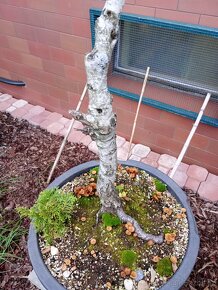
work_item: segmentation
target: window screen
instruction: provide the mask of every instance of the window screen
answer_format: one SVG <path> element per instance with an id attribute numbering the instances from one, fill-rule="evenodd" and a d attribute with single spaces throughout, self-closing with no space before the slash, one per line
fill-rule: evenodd
<path id="1" fill-rule="evenodd" d="M 147 66 L 151 66 L 150 79 L 163 84 L 171 86 L 190 90 L 198 92 L 199 90 L 204 89 L 212 92 L 218 95 L 218 39 L 210 36 L 173 29 L 158 27 L 153 25 L 149 25 L 145 23 L 138 23 L 121 20 L 121 28 L 120 37 L 117 49 L 114 70 L 127 74 L 142 77 Z"/>
<path id="2" fill-rule="evenodd" d="M 149 79 L 143 99 L 141 103 L 195 120 L 207 93 L 211 92 L 211 97 L 203 116 L 200 122 L 218 127 L 218 29 L 209 28 L 196 25 L 190 25 L 177 22 L 130 14 L 121 13 L 120 20 L 120 32 L 119 39 L 113 54 L 113 60 L 111 63 L 108 74 L 108 83 L 110 92 L 116 95 L 137 101 L 139 97 L 146 68 L 150 65 Z M 90 9 L 90 19 L 92 35 L 92 42 L 93 48 L 95 41 L 95 22 L 102 11 L 98 9 Z"/>

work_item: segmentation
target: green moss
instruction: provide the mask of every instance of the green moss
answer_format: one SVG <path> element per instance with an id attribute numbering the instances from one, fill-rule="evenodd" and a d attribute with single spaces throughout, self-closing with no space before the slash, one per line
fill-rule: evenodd
<path id="1" fill-rule="evenodd" d="M 106 227 L 109 226 L 117 226 L 121 224 L 121 220 L 116 216 L 109 213 L 105 213 L 102 215 L 102 219 L 103 223 Z"/>
<path id="2" fill-rule="evenodd" d="M 97 175 L 99 171 L 99 167 L 95 167 L 91 169 L 90 172 L 92 175 Z M 92 173 L 95 172 L 94 174 Z"/>
<path id="3" fill-rule="evenodd" d="M 161 276 L 166 276 L 168 277 L 172 275 L 173 273 L 172 264 L 169 257 L 166 257 L 162 259 L 157 263 L 156 269 L 157 273 Z"/>
<path id="4" fill-rule="evenodd" d="M 124 190 L 124 186 L 125 185 L 121 184 L 116 186 L 116 190 L 120 192 Z"/>
<path id="5" fill-rule="evenodd" d="M 96 225 L 96 215 L 101 207 L 99 197 L 95 196 L 91 196 L 89 197 L 83 197 L 78 200 L 77 212 L 72 222 L 72 228 L 77 238 L 75 248 L 81 251 L 85 249 L 92 250 L 92 249 L 109 253 L 112 257 L 112 259 L 120 268 L 121 264 L 121 254 L 127 250 L 131 252 L 131 249 L 134 249 L 134 253 L 137 257 L 131 267 L 140 267 L 144 262 L 144 256 L 148 251 L 147 243 L 143 242 L 138 238 L 132 235 L 128 237 L 125 233 L 126 229 L 120 222 L 115 226 L 113 219 L 118 217 L 106 214 L 102 214 L 102 224 L 101 222 Z M 146 175 L 140 171 L 138 175 L 139 179 L 132 180 L 126 172 L 120 172 L 120 177 L 116 180 L 117 184 L 116 188 L 119 193 L 124 193 L 129 199 L 122 198 L 121 200 L 125 212 L 135 218 L 143 229 L 145 231 L 152 234 L 159 234 L 163 228 L 163 221 L 161 217 L 162 209 L 160 209 L 160 205 L 151 201 L 148 197 L 151 191 L 150 186 L 147 182 Z M 96 173 L 92 175 L 91 171 L 97 171 L 94 167 L 84 178 L 92 178 L 97 177 Z M 89 244 L 90 238 L 95 238 L 97 242 L 94 246 Z M 107 231 L 106 226 L 111 226 L 114 228 L 110 231 Z M 83 216 L 87 217 L 85 222 L 81 222 L 81 217 Z M 81 175 L 80 179 L 83 180 Z"/>
<path id="6" fill-rule="evenodd" d="M 123 250 L 121 253 L 120 257 L 120 261 L 121 265 L 131 268 L 133 268 L 135 266 L 138 256 L 134 251 L 130 250 Z"/>
<path id="7" fill-rule="evenodd" d="M 160 192 L 163 192 L 167 190 L 167 188 L 166 184 L 165 184 L 159 180 L 157 179 L 155 179 L 155 182 L 156 190 Z"/>

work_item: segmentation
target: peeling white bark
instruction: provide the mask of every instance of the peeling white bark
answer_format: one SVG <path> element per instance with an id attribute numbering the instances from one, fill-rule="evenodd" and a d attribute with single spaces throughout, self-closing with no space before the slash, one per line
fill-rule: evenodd
<path id="1" fill-rule="evenodd" d="M 102 207 L 101 211 L 118 214 L 123 221 L 133 219 L 125 214 L 122 209 L 120 200 L 114 186 L 116 176 L 117 164 L 117 153 L 115 127 L 116 127 L 116 116 L 113 112 L 112 107 L 112 97 L 108 91 L 107 82 L 107 73 L 113 50 L 118 38 L 119 26 L 119 15 L 122 9 L 124 2 L 123 0 L 107 0 L 103 9 L 101 16 L 97 19 L 95 29 L 95 47 L 85 58 L 85 65 L 86 69 L 89 98 L 88 114 L 84 114 L 74 111 L 71 112 L 75 119 L 79 120 L 85 125 L 84 132 L 90 135 L 92 139 L 96 141 L 99 152 L 100 165 L 97 186 L 97 190 L 100 196 Z M 152 239 L 158 241 L 161 239 L 144 233 L 136 221 L 134 221 L 138 236 L 145 240 Z"/>

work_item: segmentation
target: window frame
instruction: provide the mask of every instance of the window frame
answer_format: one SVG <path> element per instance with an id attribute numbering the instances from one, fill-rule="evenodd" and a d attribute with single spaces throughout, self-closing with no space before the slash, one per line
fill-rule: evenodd
<path id="1" fill-rule="evenodd" d="M 207 27 L 183 23 L 168 20 L 164 20 L 156 18 L 132 14 L 126 13 L 121 13 L 120 20 L 126 21 L 134 23 L 141 23 L 163 28 L 173 29 L 173 30 L 193 33 L 218 38 L 218 29 Z M 161 78 L 155 74 L 149 74 L 149 81 L 169 88 L 169 87 L 188 92 L 192 92 L 195 94 L 199 94 L 200 97 L 205 97 L 208 92 L 212 94 L 215 101 L 218 101 L 218 91 L 210 90 L 200 86 L 196 86 L 192 84 L 184 83 L 165 78 Z M 197 117 L 198 113 L 187 110 L 180 108 L 158 101 L 148 98 L 144 98 L 142 102 L 147 105 L 163 110 L 189 118 L 195 120 Z M 91 33 L 92 47 L 94 47 L 95 39 L 95 21 L 97 17 L 101 15 L 101 10 L 96 8 L 90 8 L 90 19 Z M 109 91 L 119 96 L 138 101 L 139 95 L 134 94 L 120 89 L 109 87 Z M 218 127 L 218 119 L 211 117 L 203 115 L 201 121 L 202 123 L 216 127 Z M 119 53 L 117 53 L 115 57 L 115 71 L 129 75 L 124 68 L 118 67 L 118 61 Z M 142 78 L 145 76 L 142 73 L 134 71 L 132 75 L 136 77 Z"/>

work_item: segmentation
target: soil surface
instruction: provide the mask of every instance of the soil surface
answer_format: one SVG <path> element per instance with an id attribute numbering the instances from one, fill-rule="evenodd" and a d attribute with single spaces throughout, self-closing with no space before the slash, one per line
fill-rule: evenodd
<path id="1" fill-rule="evenodd" d="M 14 225 L 19 221 L 19 217 L 15 209 L 18 206 L 32 206 L 38 195 L 46 186 L 46 180 L 63 138 L 53 135 L 38 127 L 34 127 L 25 121 L 19 121 L 13 118 L 8 114 L 0 113 L 0 228 L 10 225 Z M 218 203 L 214 203 L 203 201 L 193 192 L 186 190 L 188 196 L 196 219 L 201 240 L 200 252 L 194 269 L 189 279 L 181 290 L 193 290 L 197 289 L 201 290 L 213 290 L 217 289 L 218 281 L 218 264 L 217 257 L 218 252 L 217 248 L 218 234 L 217 225 Z M 32 269 L 27 252 L 27 230 L 30 222 L 25 219 L 22 223 L 22 227 L 26 229 L 26 233 L 21 235 L 8 251 L 17 257 L 7 257 L 5 262 L 0 261 L 0 289 L 11 290 L 32 290 L 37 289 L 29 283 L 27 276 Z M 54 178 L 70 168 L 81 163 L 91 160 L 96 159 L 96 155 L 89 151 L 87 147 L 80 144 L 73 144 L 67 143 L 54 175 Z M 0 253 L 2 250 L 1 239 L 0 241 Z"/>

